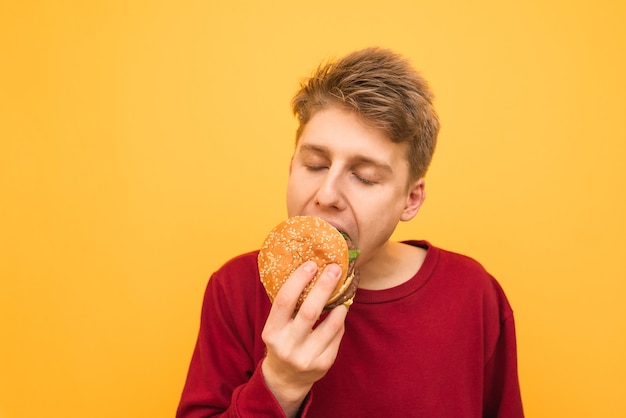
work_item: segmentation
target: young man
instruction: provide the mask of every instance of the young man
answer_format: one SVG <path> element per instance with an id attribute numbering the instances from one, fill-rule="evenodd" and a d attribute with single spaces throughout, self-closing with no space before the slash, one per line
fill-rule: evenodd
<path id="1" fill-rule="evenodd" d="M 340 266 L 329 265 L 294 317 L 294 308 L 301 291 L 316 272 L 316 263 L 306 262 L 292 274 L 271 304 L 259 279 L 256 252 L 242 255 L 226 263 L 209 281 L 203 305 L 200 330 L 178 412 L 180 418 L 224 416 L 233 417 L 422 417 L 445 418 L 484 417 L 517 418 L 523 416 L 517 374 L 515 333 L 512 311 L 500 286 L 479 264 L 469 258 L 434 247 L 426 241 L 393 242 L 389 240 L 398 222 L 413 219 L 425 199 L 424 177 L 433 153 L 439 126 L 428 85 L 405 59 L 388 50 L 366 49 L 319 68 L 295 96 L 292 105 L 300 123 L 287 189 L 288 216 L 309 215 L 321 217 L 349 235 L 361 252 L 357 264 L 362 279 L 350 311 L 343 304 L 320 318 L 323 306 L 338 280 Z"/>

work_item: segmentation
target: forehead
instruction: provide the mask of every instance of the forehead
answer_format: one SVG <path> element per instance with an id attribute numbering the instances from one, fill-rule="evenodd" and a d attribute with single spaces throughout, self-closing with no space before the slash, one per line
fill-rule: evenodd
<path id="1" fill-rule="evenodd" d="M 407 152 L 409 146 L 405 143 L 394 143 L 383 130 L 368 125 L 352 111 L 337 107 L 331 107 L 317 111 L 303 128 L 297 144 L 296 152 L 314 150 L 323 151 L 331 156 L 358 157 L 379 161 L 392 167 L 401 166 L 408 166 Z"/>

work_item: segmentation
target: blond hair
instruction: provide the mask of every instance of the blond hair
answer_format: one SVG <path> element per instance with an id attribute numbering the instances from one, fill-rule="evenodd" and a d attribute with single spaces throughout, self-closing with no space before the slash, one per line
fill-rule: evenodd
<path id="1" fill-rule="evenodd" d="M 296 136 L 296 142 L 310 118 L 318 111 L 333 106 L 340 106 L 355 111 L 364 122 L 371 126 L 382 130 L 394 142 L 409 144 L 407 157 L 410 168 L 410 181 L 424 176 L 432 159 L 439 129 L 438 117 L 432 103 L 434 97 L 423 77 L 417 72 L 405 58 L 387 49 L 369 48 L 354 52 L 337 61 L 323 64 L 304 82 L 292 101 L 292 108 L 299 121 L 299 127 Z"/>

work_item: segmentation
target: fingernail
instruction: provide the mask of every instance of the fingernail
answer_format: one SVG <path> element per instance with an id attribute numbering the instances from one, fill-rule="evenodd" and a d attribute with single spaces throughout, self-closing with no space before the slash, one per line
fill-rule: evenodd
<path id="1" fill-rule="evenodd" d="M 338 278 L 341 273 L 341 269 L 338 265 L 334 264 L 332 264 L 327 267 L 327 274 L 332 278 Z"/>
<path id="2" fill-rule="evenodd" d="M 317 269 L 317 264 L 313 261 L 306 261 L 303 267 L 305 271 L 306 272 L 310 274 L 314 273 Z"/>

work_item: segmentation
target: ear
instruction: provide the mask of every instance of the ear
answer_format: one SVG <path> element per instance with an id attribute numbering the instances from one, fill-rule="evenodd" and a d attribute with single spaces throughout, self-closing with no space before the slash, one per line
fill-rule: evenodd
<path id="1" fill-rule="evenodd" d="M 294 156 L 293 154 L 290 160 L 289 167 L 289 175 L 291 175 L 293 162 Z"/>
<path id="2" fill-rule="evenodd" d="M 410 220 L 417 215 L 418 212 L 425 199 L 425 182 L 424 178 L 420 178 L 412 183 L 409 188 L 405 206 L 403 210 L 401 215 L 400 220 L 405 222 Z"/>

